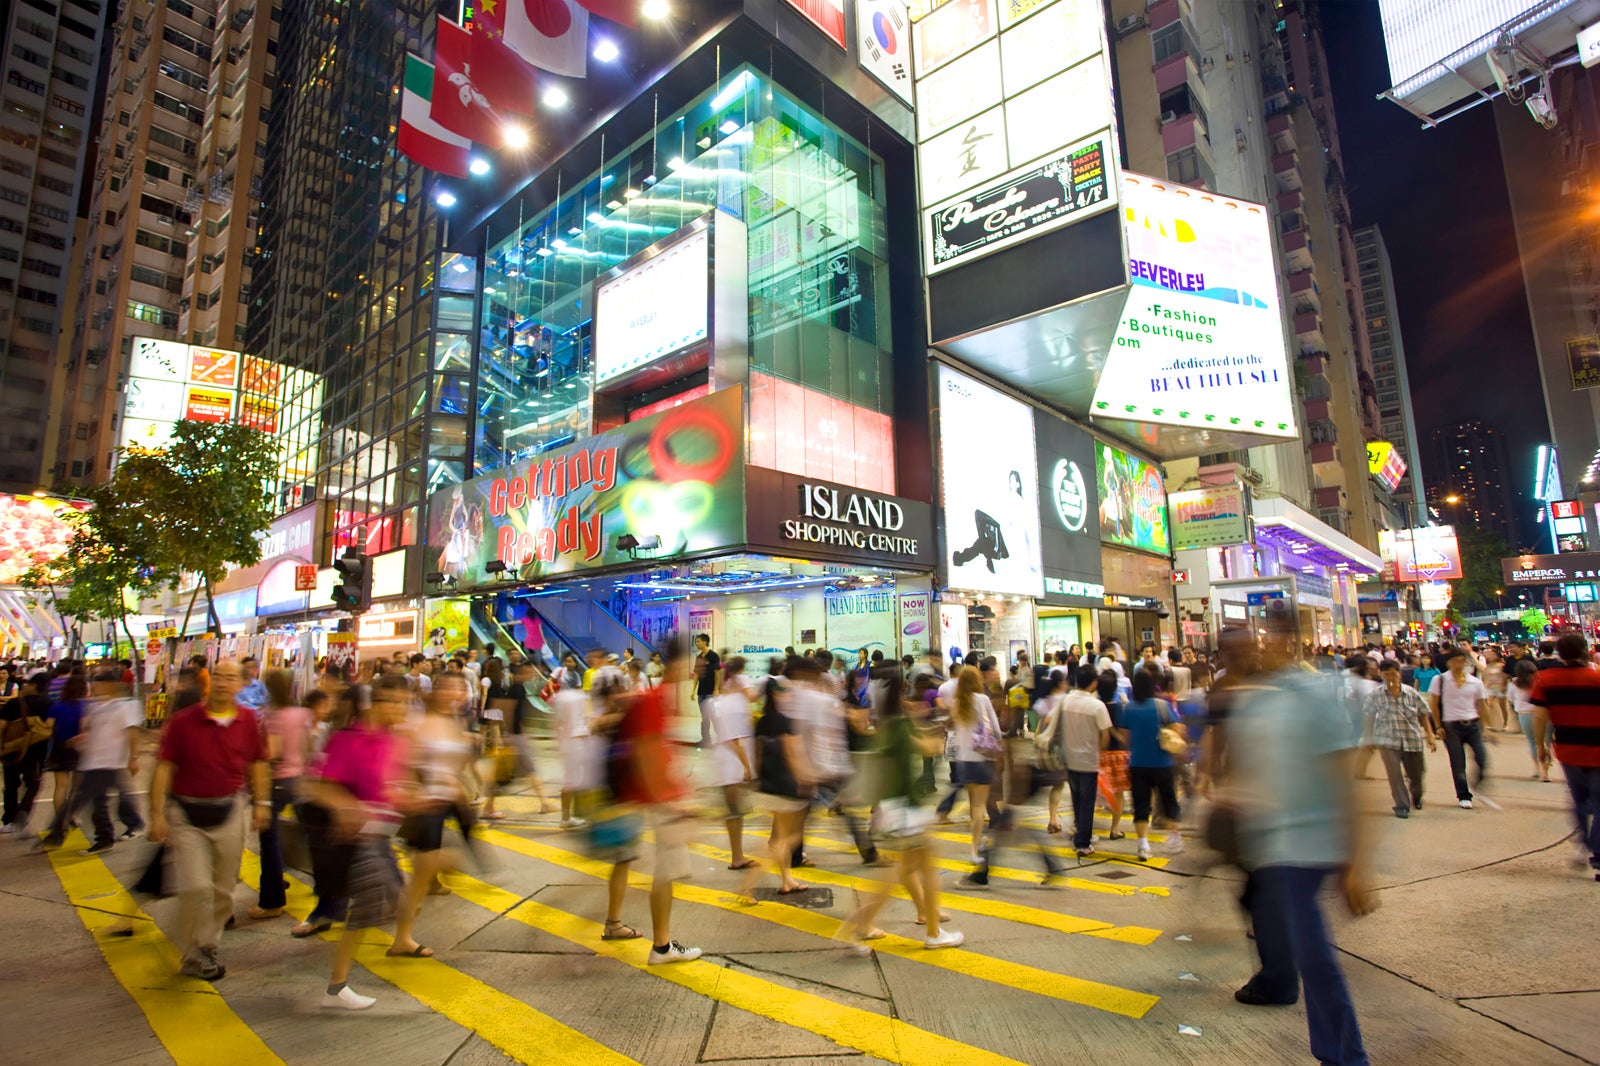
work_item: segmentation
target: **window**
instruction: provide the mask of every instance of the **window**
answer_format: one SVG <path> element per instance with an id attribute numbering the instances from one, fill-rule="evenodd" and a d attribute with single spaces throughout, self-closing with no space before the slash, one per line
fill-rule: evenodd
<path id="1" fill-rule="evenodd" d="M 25 77 L 20 71 L 13 69 L 7 74 L 7 80 L 10 85 L 17 87 L 31 94 L 41 96 L 45 95 L 45 87 L 44 83 Z"/>
<path id="2" fill-rule="evenodd" d="M 48 335 L 53 333 L 55 329 L 55 321 L 20 315 L 17 320 L 20 326 L 24 329 L 37 333 Z"/>
<path id="3" fill-rule="evenodd" d="M 174 256 L 184 256 L 186 252 L 186 244 L 143 229 L 136 229 L 135 242 L 140 245 L 158 250 Z"/>
<path id="4" fill-rule="evenodd" d="M 204 121 L 204 113 L 202 109 L 189 105 L 178 99 L 156 90 L 152 95 L 152 100 L 155 105 L 169 112 L 177 115 L 191 122 L 199 123 Z"/>
<path id="5" fill-rule="evenodd" d="M 26 5 L 49 15 L 53 18 L 58 14 L 58 9 L 56 5 L 45 0 L 23 0 Z"/>
<path id="6" fill-rule="evenodd" d="M 160 73 L 190 88 L 203 92 L 207 91 L 209 87 L 208 80 L 204 75 L 191 71 L 179 64 L 163 60 L 158 67 Z"/>
<path id="7" fill-rule="evenodd" d="M 62 272 L 61 267 L 56 264 L 34 257 L 22 259 L 22 265 L 24 269 L 35 271 L 53 277 L 60 277 Z"/>
<path id="8" fill-rule="evenodd" d="M 88 79 L 65 70 L 59 66 L 52 68 L 52 75 L 57 79 L 76 88 L 87 90 L 90 86 Z"/>
<path id="9" fill-rule="evenodd" d="M 48 69 L 50 65 L 50 57 L 34 51 L 19 43 L 12 46 L 11 53 L 16 57 L 41 68 Z"/>
<path id="10" fill-rule="evenodd" d="M 135 263 L 130 269 L 129 274 L 131 280 L 143 284 L 158 288 L 174 293 L 181 293 L 181 279 L 153 269 Z"/>
<path id="11" fill-rule="evenodd" d="M 51 206 L 35 203 L 31 209 L 32 213 L 54 221 L 65 223 L 71 219 L 68 212 Z"/>
<path id="12" fill-rule="evenodd" d="M 26 235 L 27 239 L 57 250 L 66 250 L 66 241 L 62 238 L 34 228 L 28 227 Z M 0 228 L 10 228 L 2 224 L 10 220 L 0 219 Z"/>
<path id="13" fill-rule="evenodd" d="M 156 125 L 152 125 L 149 132 L 149 137 L 151 141 L 182 153 L 186 157 L 192 159 L 195 152 L 195 142 Z"/>
<path id="14" fill-rule="evenodd" d="M 1214 188 L 1215 184 L 1215 176 L 1211 167 L 1195 146 L 1191 145 L 1167 156 L 1167 175 L 1170 180 L 1184 184 L 1192 185 L 1198 183 Z"/>
<path id="15" fill-rule="evenodd" d="M 211 47 L 169 26 L 165 26 L 162 33 L 163 40 L 187 51 L 205 60 L 210 60 L 212 55 Z M 176 6 L 169 1 L 169 7 L 176 11 Z"/>
<path id="16" fill-rule="evenodd" d="M 66 196 L 71 196 L 74 190 L 71 184 L 52 177 L 42 175 L 37 178 L 37 184 L 42 187 Z"/>
<path id="17" fill-rule="evenodd" d="M 80 422 L 76 424 L 75 439 L 80 440 L 87 440 L 89 427 L 87 422 Z"/>
<path id="18" fill-rule="evenodd" d="M 126 303 L 126 313 L 127 317 L 169 329 L 176 329 L 178 322 L 178 315 L 174 312 L 158 307 L 131 300 Z"/>
<path id="19" fill-rule="evenodd" d="M 36 109 L 8 98 L 4 105 L 6 111 L 17 115 L 27 120 L 31 123 L 37 123 L 41 117 L 41 113 Z"/>
<path id="20" fill-rule="evenodd" d="M 1191 38 L 1182 20 L 1182 18 L 1168 25 L 1151 32 L 1150 36 L 1153 52 L 1154 63 L 1159 64 L 1181 53 L 1186 53 L 1191 56 L 1200 56 L 1200 52 Z"/>
<path id="21" fill-rule="evenodd" d="M 17 22 L 18 29 L 48 43 L 53 40 L 53 30 L 48 26 L 24 17 L 18 17 Z"/>
<path id="22" fill-rule="evenodd" d="M 139 206 L 143 210 L 149 211 L 160 217 L 173 221 L 188 222 L 188 215 L 176 203 L 148 194 L 141 194 Z"/>
<path id="23" fill-rule="evenodd" d="M 93 42 L 96 36 L 96 30 L 90 26 L 66 16 L 62 16 L 59 20 L 60 27 L 70 30 Z"/>

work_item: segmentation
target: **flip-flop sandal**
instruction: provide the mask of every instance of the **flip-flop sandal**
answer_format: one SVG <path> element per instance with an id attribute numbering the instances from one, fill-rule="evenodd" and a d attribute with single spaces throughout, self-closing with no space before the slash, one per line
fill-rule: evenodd
<path id="1" fill-rule="evenodd" d="M 781 888 L 777 890 L 777 894 L 784 895 L 797 894 L 809 890 L 811 886 L 801 883 L 797 883 L 793 888 Z"/>
<path id="2" fill-rule="evenodd" d="M 432 949 L 420 944 L 410 951 L 396 951 L 392 949 L 385 952 L 386 957 L 397 958 L 432 958 L 434 954 Z"/>
<path id="3" fill-rule="evenodd" d="M 333 921 L 329 919 L 324 919 L 314 923 L 302 923 L 291 929 L 291 935 L 295 938 L 306 938 L 327 930 L 332 927 Z"/>
<path id="4" fill-rule="evenodd" d="M 731 864 L 726 868 L 734 871 L 750 869 L 759 865 L 758 859 L 750 858 L 738 864 Z"/>
<path id="5" fill-rule="evenodd" d="M 1112 832 L 1108 834 L 1108 839 L 1113 840 L 1121 840 L 1126 838 L 1126 833 L 1120 832 Z"/>
<path id="6" fill-rule="evenodd" d="M 941 923 L 946 922 L 951 920 L 950 916 L 947 912 L 941 911 L 940 919 Z M 914 919 L 914 924 L 919 925 L 925 925 L 926 923 L 925 919 L 920 916 Z"/>
<path id="7" fill-rule="evenodd" d="M 816 863 L 808 858 L 804 858 L 799 861 L 791 864 L 792 868 L 808 868 L 815 867 Z"/>
<path id="8" fill-rule="evenodd" d="M 1046 826 L 1046 832 L 1050 834 L 1058 834 L 1062 832 L 1061 826 L 1057 825 L 1055 826 Z"/>
<path id="9" fill-rule="evenodd" d="M 607 941 L 616 941 L 636 939 L 642 936 L 637 930 L 620 922 L 607 922 L 601 939 Z"/>
<path id="10" fill-rule="evenodd" d="M 878 928 L 874 928 L 867 932 L 860 934 L 856 939 L 863 941 L 870 941 L 884 938 L 888 935 L 885 930 Z"/>

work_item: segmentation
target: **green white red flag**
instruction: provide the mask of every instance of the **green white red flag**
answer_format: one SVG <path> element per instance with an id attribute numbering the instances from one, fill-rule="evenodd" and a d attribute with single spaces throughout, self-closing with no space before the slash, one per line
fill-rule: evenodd
<path id="1" fill-rule="evenodd" d="M 435 71 L 432 65 L 414 54 L 407 54 L 402 89 L 402 102 L 398 144 L 401 153 L 426 168 L 456 177 L 467 177 L 471 140 L 440 125 L 431 115 Z"/>

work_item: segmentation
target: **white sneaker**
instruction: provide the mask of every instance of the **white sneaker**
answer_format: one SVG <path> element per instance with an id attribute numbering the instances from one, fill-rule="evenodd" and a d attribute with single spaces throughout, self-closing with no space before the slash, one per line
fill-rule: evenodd
<path id="1" fill-rule="evenodd" d="M 924 947 L 930 950 L 959 947 L 964 941 L 964 935 L 958 931 L 945 929 L 936 937 L 928 937 L 924 939 Z"/>
<path id="2" fill-rule="evenodd" d="M 7 823 L 0 827 L 0 834 L 10 835 L 18 832 L 18 828 L 15 824 Z"/>
<path id="3" fill-rule="evenodd" d="M 686 948 L 676 941 L 671 941 L 665 950 L 652 947 L 647 960 L 648 965 L 658 965 L 692 961 L 700 958 L 703 953 L 700 948 Z"/>
<path id="4" fill-rule="evenodd" d="M 1165 853 L 1171 855 L 1177 855 L 1182 853 L 1185 847 L 1183 839 L 1179 833 L 1175 832 L 1169 836 L 1164 849 Z"/>
<path id="5" fill-rule="evenodd" d="M 1137 858 L 1142 861 L 1149 860 L 1152 856 L 1151 847 L 1147 839 L 1142 839 L 1138 842 L 1137 853 Z"/>
<path id="6" fill-rule="evenodd" d="M 559 822 L 559 827 L 565 829 L 574 829 L 582 827 L 587 824 L 586 820 L 575 817 L 570 817 Z"/>
<path id="7" fill-rule="evenodd" d="M 376 998 L 360 995 L 347 985 L 335 994 L 324 993 L 323 1002 L 324 1007 L 340 1007 L 351 1010 L 364 1010 L 373 1006 L 376 1002 Z"/>
<path id="8" fill-rule="evenodd" d="M 1459 801 L 1459 807 L 1463 809 L 1473 809 L 1474 805 L 1471 799 L 1463 799 Z"/>

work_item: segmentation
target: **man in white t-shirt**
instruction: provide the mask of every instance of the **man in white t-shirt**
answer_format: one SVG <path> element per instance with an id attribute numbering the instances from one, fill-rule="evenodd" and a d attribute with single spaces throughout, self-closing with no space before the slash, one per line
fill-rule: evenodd
<path id="1" fill-rule="evenodd" d="M 1467 673 L 1468 655 L 1457 645 L 1447 652 L 1448 672 L 1433 679 L 1429 688 L 1429 700 L 1436 725 L 1441 722 L 1459 806 L 1464 809 L 1473 809 L 1472 795 L 1466 770 L 1465 749 L 1470 747 L 1476 761 L 1480 783 L 1487 772 L 1486 750 L 1479 717 L 1487 705 L 1488 693 L 1483 681 Z"/>
<path id="2" fill-rule="evenodd" d="M 1097 791 L 1100 753 L 1108 745 L 1112 723 L 1106 705 L 1097 697 L 1098 673 L 1094 666 L 1085 664 L 1074 679 L 1074 689 L 1064 697 L 1058 709 L 1058 720 L 1054 725 L 1060 737 L 1053 735 L 1048 739 L 1058 744 L 1063 752 L 1074 819 L 1073 845 L 1079 858 L 1092 854 L 1092 826 Z"/>
<path id="3" fill-rule="evenodd" d="M 111 850 L 115 840 L 108 796 L 113 789 L 121 790 L 119 775 L 124 770 L 131 776 L 137 772 L 136 740 L 143 721 L 143 712 L 136 700 L 119 697 L 121 672 L 106 666 L 95 675 L 91 700 L 83 720 L 80 735 L 76 738 L 81 778 L 78 791 L 79 803 L 90 805 L 95 835 L 94 844 L 82 854 L 89 855 Z M 123 795 L 120 813 L 126 825 L 125 839 L 136 835 L 142 828 L 130 798 Z"/>

